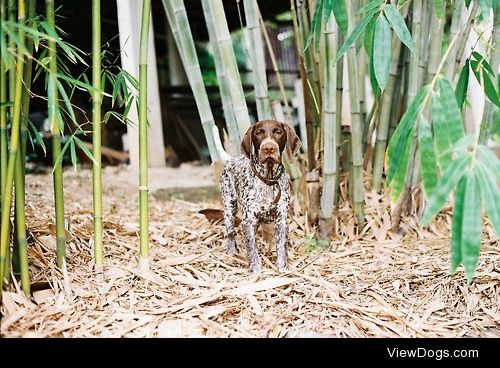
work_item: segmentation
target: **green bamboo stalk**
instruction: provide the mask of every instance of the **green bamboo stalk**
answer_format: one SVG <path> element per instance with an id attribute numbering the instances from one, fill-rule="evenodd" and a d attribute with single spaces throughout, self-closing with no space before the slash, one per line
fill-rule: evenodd
<path id="1" fill-rule="evenodd" d="M 420 86 L 419 79 L 419 63 L 421 55 L 421 50 L 422 38 L 421 34 L 422 20 L 422 0 L 414 0 L 412 4 L 412 36 L 415 42 L 415 50 L 413 54 L 412 53 L 410 58 L 409 75 L 408 87 L 407 102 L 407 106 L 412 101 L 413 101 L 418 91 Z"/>
<path id="2" fill-rule="evenodd" d="M 4 104 L 8 102 L 7 89 L 7 78 L 6 67 L 3 62 L 3 58 L 0 58 L 0 208 L 3 208 L 2 204 L 3 200 L 6 177 L 8 156 L 7 129 L 7 108 Z M 6 20 L 6 0 L 0 0 L 0 21 L 3 22 Z"/>
<path id="3" fill-rule="evenodd" d="M 17 154 L 15 172 L 15 193 L 16 237 L 17 245 L 13 249 L 13 263 L 17 262 L 18 269 L 20 273 L 22 289 L 26 296 L 30 297 L 30 283 L 26 233 L 25 206 L 25 161 L 27 138 L 29 108 L 32 73 L 32 57 L 28 56 L 24 66 L 23 79 L 24 87 L 22 99 L 22 111 L 20 129 L 21 148 Z M 36 0 L 28 0 L 27 18 L 30 19 L 34 18 L 36 7 Z M 33 38 L 27 38 L 26 43 L 26 48 L 31 56 L 33 49 Z"/>
<path id="4" fill-rule="evenodd" d="M 432 10 L 434 6 L 431 1 L 422 1 L 421 26 L 421 30 L 420 55 L 418 63 L 419 69 L 419 83 L 421 86 L 425 78 L 428 56 L 429 54 L 430 34 L 433 30 L 429 28 L 431 22 L 432 16 Z"/>
<path id="5" fill-rule="evenodd" d="M 402 47 L 402 43 L 396 35 L 393 35 L 391 48 L 393 52 L 388 83 L 383 93 L 380 109 L 379 122 L 378 121 L 376 141 L 374 149 L 374 153 L 372 179 L 372 189 L 378 193 L 381 189 L 382 177 L 384 166 L 385 152 L 388 140 L 389 126 L 391 115 L 391 110 L 395 103 L 394 100 L 396 81 L 398 74 L 398 69 Z M 407 16 L 409 2 L 400 11 L 404 20 Z"/>
<path id="6" fill-rule="evenodd" d="M 398 65 L 392 102 L 390 116 L 388 139 L 389 142 L 403 113 L 404 103 L 405 99 L 404 92 L 407 88 L 404 88 L 405 82 L 406 70 L 405 65 L 406 55 L 410 52 L 407 48 L 403 48 L 400 52 L 400 56 Z"/>
<path id="7" fill-rule="evenodd" d="M 66 250 L 65 220 L 64 215 L 64 192 L 62 172 L 62 160 L 59 160 L 61 153 L 62 122 L 58 116 L 58 91 L 56 83 L 56 76 L 58 68 L 57 61 L 56 40 L 52 38 L 48 40 L 49 68 L 49 72 L 48 95 L 51 96 L 52 102 L 49 97 L 48 115 L 52 133 L 52 157 L 54 166 L 53 177 L 56 224 L 57 262 L 59 268 L 64 269 L 66 262 L 65 258 Z M 46 9 L 48 25 L 56 32 L 55 22 L 54 5 L 54 0 L 46 0 Z"/>
<path id="8" fill-rule="evenodd" d="M 14 66 L 11 66 L 9 70 L 9 79 L 8 77 L 9 85 L 9 101 L 14 101 L 15 95 L 15 91 L 16 71 Z M 10 0 L 8 4 L 8 20 L 12 25 L 16 20 L 16 9 L 15 0 Z M 8 43 L 9 50 L 14 53 L 16 49 L 16 44 L 13 38 L 10 36 Z M 14 113 L 14 108 L 11 104 L 10 111 L 10 118 L 11 120 Z"/>
<path id="9" fill-rule="evenodd" d="M 496 72 L 498 72 L 500 63 L 500 27 L 498 24 L 500 21 L 500 5 L 495 9 L 493 24 L 496 24 L 493 30 L 491 45 L 490 67 Z M 495 113 L 499 108 L 488 99 L 486 99 L 483 119 L 483 123 L 480 128 L 479 137 L 479 144 L 486 144 L 493 126 L 493 121 Z M 498 80 L 492 79 L 493 85 L 498 85 Z M 496 78 L 498 78 L 498 74 L 496 74 Z"/>
<path id="10" fill-rule="evenodd" d="M 1 217 L 0 242 L 0 296 L 2 291 L 4 279 L 7 273 L 7 263 L 10 258 L 9 250 L 8 252 L 10 229 L 9 223 L 10 217 L 13 185 L 16 156 L 19 148 L 19 138 L 21 114 L 22 97 L 23 87 L 22 81 L 24 66 L 24 56 L 20 51 L 17 55 L 16 70 L 16 83 L 11 130 L 11 137 L 10 148 L 3 199 Z M 24 0 L 18 0 L 18 22 L 22 24 L 25 20 L 26 16 L 26 12 Z M 18 32 L 18 36 L 21 43 L 25 43 L 25 33 L 21 28 Z"/>
<path id="11" fill-rule="evenodd" d="M 451 21 L 449 38 L 452 39 L 460 32 L 461 28 L 461 20 L 462 14 L 464 10 L 465 5 L 465 1 L 454 1 L 451 8 L 453 12 Z M 445 68 L 444 75 L 449 81 L 453 80 L 455 64 L 451 61 L 455 60 L 458 48 L 458 44 L 456 43 L 453 48 L 450 52 L 450 62 L 446 64 Z"/>
<path id="12" fill-rule="evenodd" d="M 336 108 L 337 112 L 336 117 L 336 130 L 337 134 L 336 145 L 336 165 L 337 169 L 336 176 L 336 180 L 337 184 L 335 188 L 334 197 L 334 202 L 336 206 L 339 201 L 339 186 L 340 182 L 341 166 L 342 138 L 342 120 L 343 80 L 344 56 L 339 59 L 337 63 L 336 88 Z M 337 49 L 343 45 L 344 41 L 344 37 L 342 32 L 338 32 L 338 40 Z"/>
<path id="13" fill-rule="evenodd" d="M 256 0 L 243 0 L 244 4 L 246 21 L 249 37 L 249 48 L 248 48 L 250 59 L 252 63 L 253 74 L 255 94 L 258 117 L 259 120 L 270 119 L 272 115 L 268 93 L 266 67 L 262 37 L 260 30 L 258 5 Z"/>
<path id="14" fill-rule="evenodd" d="M 479 9 L 479 1 L 474 1 L 469 16 L 467 20 L 466 27 L 462 34 L 460 41 L 458 45 L 457 52 L 455 57 L 454 74 L 458 73 L 460 65 L 464 52 L 474 21 Z M 451 59 L 449 63 L 452 63 Z"/>
<path id="15" fill-rule="evenodd" d="M 101 83 L 101 31 L 100 0 L 92 0 L 92 83 L 94 89 L 92 93 L 93 107 L 93 125 L 93 155 L 94 159 L 93 164 L 93 202 L 94 234 L 94 257 L 96 273 L 101 275 L 103 271 L 103 224 L 102 201 L 102 182 L 101 147 L 101 126 L 102 122 L 101 111 L 102 100 Z"/>
<path id="16" fill-rule="evenodd" d="M 229 138 L 229 142 L 226 142 L 226 150 L 228 150 L 231 155 L 237 155 L 240 149 L 238 140 L 240 136 L 238 130 L 238 128 L 229 90 L 229 77 L 223 63 L 220 51 L 216 43 L 215 28 L 214 21 L 209 12 L 208 0 L 202 0 L 202 6 L 204 13 L 208 32 L 213 51 L 214 62 L 216 70 L 224 115 Z"/>
<path id="17" fill-rule="evenodd" d="M 204 84 L 189 23 L 183 1 L 181 0 L 162 0 L 169 24 L 186 72 L 192 90 L 194 95 L 212 162 L 227 160 L 229 157 L 222 147 L 217 127 L 215 124 L 210 105 Z"/>
<path id="18" fill-rule="evenodd" d="M 323 104 L 323 150 L 324 154 L 323 159 L 323 188 L 320 200 L 320 206 L 321 212 L 319 222 L 319 242 L 324 246 L 328 246 L 330 242 L 330 238 L 333 227 L 333 212 L 335 205 L 334 197 L 338 187 L 337 176 L 338 167 L 337 164 L 337 152 L 336 145 L 339 133 L 337 129 L 336 94 L 337 70 L 338 64 L 333 64 L 337 50 L 337 38 L 338 28 L 336 25 L 334 16 L 330 16 L 323 32 L 324 37 L 323 66 L 323 72 L 325 79 L 324 85 Z"/>
<path id="19" fill-rule="evenodd" d="M 230 95 L 235 114 L 236 119 L 238 126 L 239 137 L 237 142 L 240 142 L 251 124 L 250 118 L 243 90 L 230 35 L 226 19 L 222 0 L 212 0 L 206 3 L 208 6 L 206 13 L 211 15 L 213 20 L 217 47 L 219 48 L 221 57 L 224 67 L 227 71 L 229 76 L 228 81 Z"/>
<path id="20" fill-rule="evenodd" d="M 151 0 L 143 0 L 140 40 L 139 71 L 139 109 L 138 113 L 139 117 L 139 194 L 140 216 L 140 268 L 143 270 L 149 270 L 149 232 L 148 228 L 149 224 L 148 205 L 148 148 L 147 144 L 148 140 L 147 93 L 147 72 L 148 50 L 148 37 L 150 24 L 151 6 Z"/>
<path id="21" fill-rule="evenodd" d="M 357 79 L 356 56 L 355 44 L 353 44 L 347 52 L 347 58 L 349 77 L 350 100 L 351 106 L 351 135 L 352 157 L 352 176 L 349 177 L 353 188 L 353 206 L 358 225 L 364 224 L 364 196 L 363 173 L 362 133 L 362 127 L 360 117 L 359 97 L 357 87 Z M 346 1 L 346 5 L 349 21 L 348 34 L 351 34 L 353 29 L 352 12 L 351 4 Z"/>

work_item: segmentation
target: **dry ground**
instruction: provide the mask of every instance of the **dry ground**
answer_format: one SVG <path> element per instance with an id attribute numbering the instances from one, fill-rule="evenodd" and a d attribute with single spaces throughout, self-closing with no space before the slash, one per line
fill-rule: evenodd
<path id="1" fill-rule="evenodd" d="M 318 253 L 308 240 L 312 234 L 303 217 L 291 218 L 290 273 L 278 274 L 274 266 L 275 254 L 270 247 L 262 244 L 264 271 L 260 276 L 249 276 L 244 256 L 230 257 L 225 253 L 223 225 L 210 223 L 198 210 L 222 207 L 214 189 L 205 190 L 193 198 L 194 191 L 164 190 L 159 188 L 173 186 L 209 186 L 214 184 L 210 168 L 187 167 L 181 170 L 156 170 L 151 175 L 152 192 L 150 206 L 151 272 L 138 271 L 138 211 L 135 173 L 111 166 L 104 170 L 105 210 L 105 282 L 97 282 L 93 270 L 92 258 L 91 171 L 65 171 L 66 211 L 70 223 L 67 272 L 61 273 L 55 266 L 55 248 L 51 178 L 47 175 L 28 175 L 27 180 L 27 214 L 30 238 L 29 254 L 32 276 L 33 298 L 26 299 L 15 284 L 4 295 L 0 332 L 2 337 L 38 336 L 43 337 L 158 337 L 200 336 L 265 337 L 327 336 L 352 337 L 456 337 L 467 336 L 500 337 L 500 260 L 498 241 L 490 227 L 486 226 L 478 269 L 473 284 L 467 287 L 462 267 L 455 276 L 449 276 L 448 230 L 450 225 L 449 209 L 428 228 L 418 229 L 414 216 L 406 218 L 403 225 L 405 236 L 391 233 L 388 205 L 384 197 L 371 194 L 367 198 L 367 226 L 357 235 L 354 229 L 352 211 L 347 205 L 342 205 L 336 216 L 336 231 L 330 251 Z"/>

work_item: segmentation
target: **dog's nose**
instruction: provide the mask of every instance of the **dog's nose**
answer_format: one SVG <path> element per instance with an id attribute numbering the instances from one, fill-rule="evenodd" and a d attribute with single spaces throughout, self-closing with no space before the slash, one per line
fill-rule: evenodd
<path id="1" fill-rule="evenodd" d="M 275 147 L 271 146 L 264 146 L 263 148 L 264 154 L 269 155 L 270 155 L 274 154 L 276 150 Z"/>

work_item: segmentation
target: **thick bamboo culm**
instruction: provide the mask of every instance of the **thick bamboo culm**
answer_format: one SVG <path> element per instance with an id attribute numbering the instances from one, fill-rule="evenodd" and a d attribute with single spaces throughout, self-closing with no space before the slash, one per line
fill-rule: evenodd
<path id="1" fill-rule="evenodd" d="M 461 31 L 462 27 L 461 20 L 462 16 L 465 6 L 465 1 L 454 1 L 452 8 L 452 16 L 449 34 L 449 38 L 452 39 Z M 450 53 L 450 57 L 449 61 L 445 66 L 444 75 L 449 81 L 453 81 L 455 65 L 454 60 L 455 60 L 458 48 L 458 44 L 456 42 L 454 46 Z"/>
<path id="2" fill-rule="evenodd" d="M 491 51 L 490 62 L 491 70 L 498 71 L 500 63 L 500 25 L 499 27 L 500 19 L 500 5 L 495 9 L 493 23 L 497 25 L 493 29 L 490 53 Z M 496 111 L 498 114 L 498 107 L 495 105 L 488 99 L 485 100 L 485 108 L 483 118 L 483 123 L 480 130 L 479 139 L 479 143 L 486 144 L 491 133 L 490 131 L 493 125 L 493 121 Z M 498 80 L 492 79 L 493 85 L 498 85 Z M 498 74 L 495 75 L 498 79 Z"/>
<path id="3" fill-rule="evenodd" d="M 334 194 L 334 202 L 336 206 L 339 201 L 339 188 L 341 169 L 342 136 L 342 114 L 343 108 L 342 104 L 343 96 L 343 77 L 344 61 L 344 57 L 341 57 L 336 64 L 337 71 L 336 78 L 336 129 L 337 135 L 335 144 L 336 146 L 336 165 L 337 169 L 336 176 L 336 181 L 337 183 Z M 337 49 L 338 49 L 343 45 L 344 41 L 344 37 L 342 32 L 338 32 Z"/>
<path id="4" fill-rule="evenodd" d="M 236 155 L 240 152 L 238 140 L 240 136 L 229 89 L 229 77 L 227 71 L 222 62 L 221 54 L 217 44 L 214 21 L 209 12 L 208 0 L 202 0 L 202 7 L 204 12 L 209 38 L 212 45 L 214 62 L 218 81 L 224 116 L 226 124 L 228 136 L 228 142 L 225 142 L 225 147 L 230 155 Z"/>
<path id="5" fill-rule="evenodd" d="M 148 37 L 150 25 L 151 7 L 151 0 L 143 0 L 140 39 L 139 70 L 139 170 L 139 195 L 140 217 L 140 270 L 149 270 L 149 228 L 148 193 L 148 137 L 147 76 L 148 46 Z"/>
<path id="6" fill-rule="evenodd" d="M 353 189 L 353 194 L 352 198 L 354 211 L 358 225 L 362 225 L 365 221 L 364 216 L 364 196 L 363 173 L 362 135 L 362 126 L 360 118 L 359 101 L 357 87 L 357 81 L 356 56 L 355 43 L 347 50 L 347 58 L 349 78 L 349 89 L 351 108 L 351 140 L 352 162 L 352 175 L 349 179 Z M 348 12 L 349 22 L 349 35 L 353 30 L 352 11 L 351 5 L 346 3 L 346 7 Z"/>
<path id="7" fill-rule="evenodd" d="M 336 25 L 334 16 L 332 14 L 325 26 L 323 34 L 324 35 L 323 72 L 325 79 L 323 95 L 323 109 L 322 113 L 323 119 L 323 187 L 320 199 L 320 208 L 321 212 L 319 221 L 320 239 L 325 245 L 329 245 L 331 233 L 333 226 L 333 211 L 335 206 L 334 197 L 338 187 L 337 176 L 338 167 L 337 164 L 337 154 L 336 145 L 339 132 L 337 129 L 336 98 L 337 64 L 333 64 L 337 50 L 337 38 L 338 28 Z"/>
<path id="8" fill-rule="evenodd" d="M 93 129 L 92 134 L 93 155 L 94 159 L 93 164 L 93 209 L 94 231 L 94 258 L 96 273 L 100 275 L 103 271 L 103 224 L 102 201 L 102 177 L 101 154 L 101 124 L 102 120 L 101 113 L 102 98 L 101 85 L 101 33 L 100 0 L 92 0 L 92 83 L 94 89 L 92 93 L 93 108 L 92 119 L 92 125 Z"/>
<path id="9" fill-rule="evenodd" d="M 259 14 L 257 0 L 243 0 L 244 5 L 246 22 L 249 37 L 248 38 L 248 53 L 251 62 L 253 73 L 253 78 L 258 118 L 260 120 L 268 119 L 272 117 L 268 92 L 265 57 L 264 52 L 264 48 L 259 21 Z"/>
<path id="10" fill-rule="evenodd" d="M 15 162 L 17 158 L 17 153 L 19 149 L 20 124 L 21 116 L 23 86 L 22 81 L 24 66 L 24 55 L 18 51 L 16 61 L 15 90 L 11 128 L 10 149 L 9 153 L 2 207 L 1 218 L 0 241 L 0 296 L 2 291 L 7 269 L 7 263 L 10 259 L 9 249 L 10 227 L 10 217 L 12 201 L 12 192 L 14 181 Z M 22 24 L 25 22 L 26 14 L 25 4 L 24 0 L 18 0 L 18 22 Z M 18 32 L 19 43 L 24 44 L 25 40 L 25 33 L 21 28 Z"/>
<path id="11" fill-rule="evenodd" d="M 216 44 L 220 52 L 222 62 L 228 73 L 228 82 L 229 90 L 238 128 L 239 136 L 237 142 L 240 142 L 251 124 L 250 118 L 235 57 L 230 34 L 226 19 L 222 0 L 213 0 L 203 3 L 209 6 L 205 14 L 210 14 L 213 21 L 216 40 Z"/>
<path id="12" fill-rule="evenodd" d="M 57 72 L 58 68 L 57 61 L 56 40 L 52 38 L 48 40 L 49 66 L 49 72 L 48 95 L 52 96 L 48 102 L 48 109 L 49 121 L 52 132 L 52 157 L 54 165 L 54 169 L 53 174 L 56 230 L 57 256 L 57 263 L 59 268 L 65 268 L 65 263 L 66 243 L 64 209 L 64 192 L 62 172 L 62 160 L 59 159 L 61 155 L 61 133 L 62 123 L 56 111 L 58 107 Z M 50 27 L 56 32 L 55 23 L 54 4 L 54 0 L 46 0 L 46 8 L 47 20 Z"/>
<path id="13" fill-rule="evenodd" d="M 469 16 L 467 20 L 466 26 L 463 32 L 459 44 L 458 42 L 457 52 L 455 56 L 454 67 L 454 74 L 457 74 L 462 60 L 467 42 L 475 19 L 478 12 L 479 6 L 479 1 L 474 1 L 472 4 L 472 8 L 470 11 Z M 453 60 L 450 60 L 450 63 L 453 63 Z"/>
<path id="14" fill-rule="evenodd" d="M 424 80 L 424 85 L 429 84 L 434 77 L 441 59 L 442 43 L 443 36 L 444 30 L 443 20 L 439 19 L 436 13 L 434 6 L 431 6 L 431 20 L 429 28 L 430 32 L 430 40 L 428 48 L 429 56 L 426 65 L 427 65 L 426 72 Z"/>
<path id="15" fill-rule="evenodd" d="M 162 0 L 171 30 L 175 41 L 194 96 L 200 117 L 202 126 L 209 150 L 212 162 L 228 160 L 229 156 L 225 152 L 221 143 L 217 126 L 215 125 L 213 116 L 204 84 L 200 67 L 185 7 L 182 0 Z"/>
<path id="16" fill-rule="evenodd" d="M 0 211 L 1 211 L 3 199 L 6 178 L 8 154 L 7 119 L 7 108 L 6 104 L 8 101 L 8 96 L 7 79 L 6 66 L 3 61 L 3 58 L 0 58 Z M 7 17 L 6 0 L 0 0 L 0 21 L 4 22 Z"/>

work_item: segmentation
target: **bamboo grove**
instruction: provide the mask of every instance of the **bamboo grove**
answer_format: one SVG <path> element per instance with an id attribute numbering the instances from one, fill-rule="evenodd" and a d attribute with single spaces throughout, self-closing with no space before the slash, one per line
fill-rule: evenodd
<path id="1" fill-rule="evenodd" d="M 299 209 L 316 229 L 316 243 L 323 248 L 329 247 L 336 211 L 340 201 L 339 188 L 342 178 L 347 176 L 349 200 L 360 233 L 365 226 L 364 201 L 366 191 L 388 193 L 393 204 L 391 215 L 393 230 L 397 231 L 401 217 L 415 213 L 425 227 L 450 200 L 454 208 L 450 232 L 451 273 L 462 263 L 469 283 L 472 279 L 479 258 L 483 223 L 488 220 L 496 233 L 500 234 L 500 162 L 488 144 L 499 140 L 500 1 L 496 0 L 352 0 L 289 0 L 301 80 L 305 118 L 301 128 L 303 145 L 300 162 L 293 164 L 284 158 Z M 64 33 L 55 25 L 54 0 L 44 1 L 45 13 L 37 12 L 36 0 L 1 0 L 0 129 L 1 228 L 0 245 L 0 291 L 13 275 L 20 277 L 23 290 L 29 296 L 30 288 L 26 233 L 24 156 L 30 140 L 42 141 L 28 119 L 31 81 L 35 78 L 45 78 L 47 107 L 52 134 L 57 264 L 65 271 L 65 234 L 64 185 L 62 181 L 62 157 L 68 149 L 76 165 L 76 150 L 81 149 L 93 162 L 94 259 L 97 275 L 102 279 L 104 263 L 101 152 L 101 125 L 112 113 L 126 123 L 131 105 L 138 103 L 139 122 L 140 178 L 140 229 L 138 247 L 141 268 L 147 269 L 149 260 L 147 154 L 147 41 L 150 24 L 151 0 L 143 0 L 140 45 L 139 82 L 124 71 L 104 67 L 104 54 L 100 37 L 100 0 L 92 0 L 92 35 L 91 80 L 69 75 L 66 63 L 85 63 L 88 55 L 64 41 Z M 204 83 L 184 0 L 161 0 L 197 106 L 200 120 L 212 162 L 222 163 L 239 151 L 239 142 L 252 121 L 237 64 L 222 0 L 201 0 L 214 60 L 228 139 L 218 130 Z M 245 33 L 246 53 L 252 67 L 257 119 L 278 118 L 292 124 L 294 119 L 257 0 L 236 1 Z M 92 122 L 77 121 L 71 96 L 76 88 L 87 90 L 93 101 Z M 266 69 L 276 70 L 282 98 L 275 101 L 269 95 Z M 109 111 L 102 114 L 101 107 L 104 97 L 122 109 L 122 115 Z M 472 107 L 484 101 L 481 123 L 473 122 Z M 92 134 L 93 152 L 88 151 L 80 136 Z M 307 191 L 299 190 L 301 178 L 305 178 Z M 113 94 L 104 94 L 106 83 L 112 86 Z M 269 54 L 272 65 L 266 65 L 265 52 Z"/>

